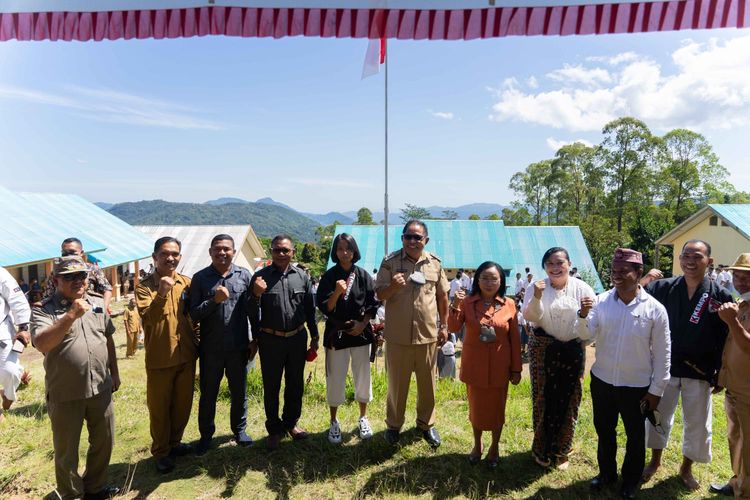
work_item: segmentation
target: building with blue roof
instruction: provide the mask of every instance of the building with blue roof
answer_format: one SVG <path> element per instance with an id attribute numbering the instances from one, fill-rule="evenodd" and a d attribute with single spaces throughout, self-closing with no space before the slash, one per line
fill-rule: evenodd
<path id="1" fill-rule="evenodd" d="M 145 234 L 118 218 L 77 195 L 50 193 L 16 193 L 0 186 L 0 211 L 3 215 L 0 226 L 3 236 L 0 242 L 0 265 L 9 270 L 17 279 L 22 278 L 28 282 L 32 279 L 43 280 L 51 271 L 52 259 L 60 256 L 60 242 L 69 237 L 75 237 L 81 240 L 90 261 L 95 262 L 106 272 L 111 282 L 117 283 L 117 268 L 151 255 L 154 243 Z"/>
<path id="2" fill-rule="evenodd" d="M 427 220 L 429 241 L 425 249 L 439 256 L 450 277 L 459 269 L 474 270 L 483 262 L 489 260 L 498 262 L 504 269 L 508 277 L 507 284 L 512 294 L 516 273 L 520 272 L 525 278 L 525 268 L 529 268 L 535 279 L 546 276 L 540 262 L 546 249 L 556 246 L 564 247 L 569 251 L 572 263 L 594 288 L 598 293 L 604 290 L 581 232 L 577 226 L 505 226 L 503 221 L 485 220 Z M 362 257 L 357 265 L 369 271 L 379 268 L 384 255 L 384 225 L 337 225 L 334 234 L 350 233 L 357 242 Z M 388 225 L 389 251 L 401 248 L 400 236 L 403 226 Z M 329 257 L 328 268 L 334 265 Z"/>
<path id="3" fill-rule="evenodd" d="M 712 247 L 712 255 L 715 265 L 731 265 L 739 254 L 750 251 L 750 204 L 709 204 L 659 238 L 656 242 L 656 250 L 657 256 L 662 246 L 672 246 L 675 251 L 672 267 L 673 276 L 682 274 L 679 264 L 678 253 L 686 242 L 692 239 L 700 239 L 709 243 Z"/>

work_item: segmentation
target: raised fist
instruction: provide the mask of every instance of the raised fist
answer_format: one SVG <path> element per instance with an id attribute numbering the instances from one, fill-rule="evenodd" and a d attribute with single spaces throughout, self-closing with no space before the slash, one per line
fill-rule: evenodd
<path id="1" fill-rule="evenodd" d="M 91 309 L 90 305 L 85 300 L 81 299 L 77 299 L 73 301 L 71 306 L 70 311 L 76 319 L 80 318 L 84 315 Z"/>
<path id="2" fill-rule="evenodd" d="M 455 305 L 458 306 L 460 305 L 466 296 L 466 292 L 464 289 L 460 288 L 460 289 L 456 290 L 455 297 Z"/>
<path id="3" fill-rule="evenodd" d="M 228 289 L 224 286 L 218 286 L 215 291 L 214 300 L 217 303 L 221 303 L 225 301 L 229 298 L 229 293 Z"/>
<path id="4" fill-rule="evenodd" d="M 339 295 L 343 295 L 346 293 L 347 285 L 346 281 L 344 280 L 338 280 L 336 283 L 335 290 Z"/>
<path id="5" fill-rule="evenodd" d="M 253 293 L 256 297 L 260 297 L 267 289 L 267 284 L 262 277 L 258 277 L 253 283 Z"/>
<path id="6" fill-rule="evenodd" d="M 582 297 L 580 303 L 580 312 L 579 316 L 583 318 L 587 316 L 594 304 L 594 299 L 591 297 Z"/>
<path id="7" fill-rule="evenodd" d="M 163 297 L 166 296 L 176 283 L 172 278 L 165 276 L 160 279 L 159 284 L 158 294 Z"/>
<path id="8" fill-rule="evenodd" d="M 534 294 L 535 298 L 540 299 L 541 299 L 543 291 L 546 287 L 546 283 L 545 280 L 540 280 L 534 283 Z"/>
<path id="9" fill-rule="evenodd" d="M 395 287 L 396 289 L 400 289 L 404 287 L 406 284 L 406 280 L 403 273 L 396 273 L 392 278 L 391 282 L 391 286 Z"/>
<path id="10" fill-rule="evenodd" d="M 738 316 L 738 305 L 735 303 L 729 302 L 721 305 L 717 312 L 719 316 L 724 322 L 728 324 L 735 320 Z"/>

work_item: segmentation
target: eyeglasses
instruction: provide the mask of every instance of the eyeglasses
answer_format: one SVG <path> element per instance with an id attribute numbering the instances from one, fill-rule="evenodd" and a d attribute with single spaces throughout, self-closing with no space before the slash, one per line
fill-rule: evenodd
<path id="1" fill-rule="evenodd" d="M 79 281 L 83 281 L 88 278 L 88 273 L 84 272 L 79 272 L 77 273 L 76 273 L 61 275 L 61 277 L 63 281 L 70 282 Z"/>
<path id="2" fill-rule="evenodd" d="M 487 283 L 495 284 L 500 282 L 502 280 L 494 278 L 490 278 L 480 277 L 480 281 Z"/>
<path id="3" fill-rule="evenodd" d="M 289 254 L 294 250 L 290 248 L 272 248 L 272 252 L 275 254 L 280 254 L 284 255 Z"/>
<path id="4" fill-rule="evenodd" d="M 416 234 L 404 234 L 403 233 L 402 238 L 409 241 L 422 241 L 424 238 L 424 236 Z"/>

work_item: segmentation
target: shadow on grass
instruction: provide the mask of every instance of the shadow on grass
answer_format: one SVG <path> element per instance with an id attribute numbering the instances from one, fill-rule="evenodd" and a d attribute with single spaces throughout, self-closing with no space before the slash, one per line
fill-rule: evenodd
<path id="1" fill-rule="evenodd" d="M 12 407 L 8 412 L 9 414 L 13 414 L 25 417 L 32 417 L 36 420 L 41 420 L 46 419 L 47 415 L 47 407 L 45 403 L 38 402 L 16 407 Z"/>
<path id="2" fill-rule="evenodd" d="M 236 487 L 248 471 L 262 472 L 265 476 L 268 488 L 276 493 L 278 498 L 288 498 L 294 486 L 305 483 L 313 483 L 355 474 L 362 468 L 378 465 L 392 458 L 399 449 L 421 440 L 421 434 L 416 430 L 403 432 L 399 446 L 392 447 L 385 442 L 382 432 L 376 433 L 370 440 L 353 443 L 345 446 L 332 446 L 327 439 L 327 432 L 312 434 L 308 439 L 295 442 L 287 438 L 282 441 L 279 449 L 273 452 L 267 451 L 267 437 L 256 440 L 252 447 L 245 448 L 234 445 L 229 435 L 214 438 L 211 449 L 202 458 L 192 455 L 177 459 L 177 466 L 173 472 L 166 474 L 157 473 L 154 460 L 151 456 L 134 463 L 111 464 L 109 472 L 112 483 L 121 487 L 128 484 L 132 478 L 129 490 L 139 498 L 149 497 L 161 484 L 206 475 L 214 479 L 224 480 L 224 489 L 219 495 L 223 497 L 232 497 Z"/>
<path id="3" fill-rule="evenodd" d="M 359 499 L 371 496 L 408 495 L 429 495 L 433 498 L 446 498 L 458 496 L 476 498 L 500 496 L 518 497 L 517 490 L 522 490 L 546 473 L 534 464 L 528 452 L 520 452 L 502 457 L 498 468 L 494 471 L 487 468 L 484 460 L 475 466 L 469 465 L 466 454 L 443 454 L 437 453 L 433 456 L 420 456 L 403 462 L 372 474 L 367 482 L 354 496 Z"/>

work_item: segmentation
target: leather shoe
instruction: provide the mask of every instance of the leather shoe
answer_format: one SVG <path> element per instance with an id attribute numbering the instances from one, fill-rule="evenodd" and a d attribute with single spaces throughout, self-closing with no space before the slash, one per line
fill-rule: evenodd
<path id="1" fill-rule="evenodd" d="M 196 448 L 195 452 L 197 456 L 201 456 L 205 455 L 208 451 L 211 445 L 211 438 L 200 438 Z"/>
<path id="2" fill-rule="evenodd" d="M 245 447 L 252 446 L 253 442 L 252 438 L 243 430 L 236 434 L 234 439 L 237 445 Z"/>
<path id="3" fill-rule="evenodd" d="M 273 451 L 278 450 L 280 446 L 281 436 L 278 434 L 270 434 L 267 439 L 267 446 L 268 450 Z"/>
<path id="4" fill-rule="evenodd" d="M 384 438 L 388 444 L 393 445 L 397 444 L 399 441 L 400 437 L 400 433 L 398 430 L 392 429 L 387 429 L 384 434 Z"/>
<path id="5" fill-rule="evenodd" d="M 157 471 L 163 474 L 171 472 L 175 466 L 175 462 L 174 458 L 168 455 L 168 456 L 163 457 L 156 460 L 156 467 Z"/>
<path id="6" fill-rule="evenodd" d="M 309 435 L 307 431 L 300 427 L 296 426 L 287 430 L 287 431 L 291 438 L 296 441 L 299 440 L 307 439 Z"/>
<path id="7" fill-rule="evenodd" d="M 185 456 L 193 452 L 193 447 L 186 443 L 179 443 L 173 447 L 170 452 L 170 456 L 175 457 L 180 457 Z"/>
<path id="8" fill-rule="evenodd" d="M 115 496 L 120 493 L 120 488 L 110 485 L 95 493 L 85 493 L 83 497 L 84 500 L 106 500 Z"/>
<path id="9" fill-rule="evenodd" d="M 438 448 L 441 444 L 441 439 L 437 429 L 433 427 L 427 430 L 424 430 L 422 434 L 424 440 L 434 449 Z"/>
<path id="10" fill-rule="evenodd" d="M 611 478 L 604 476 L 600 474 L 591 480 L 590 485 L 590 489 L 594 491 L 600 491 L 604 488 L 616 482 L 616 478 Z"/>
<path id="11" fill-rule="evenodd" d="M 639 484 L 623 484 L 621 491 L 621 496 L 626 499 L 635 499 L 639 488 Z"/>
<path id="12" fill-rule="evenodd" d="M 723 484 L 725 485 L 710 484 L 709 488 L 709 492 L 726 496 L 734 496 L 733 486 L 729 483 Z"/>

